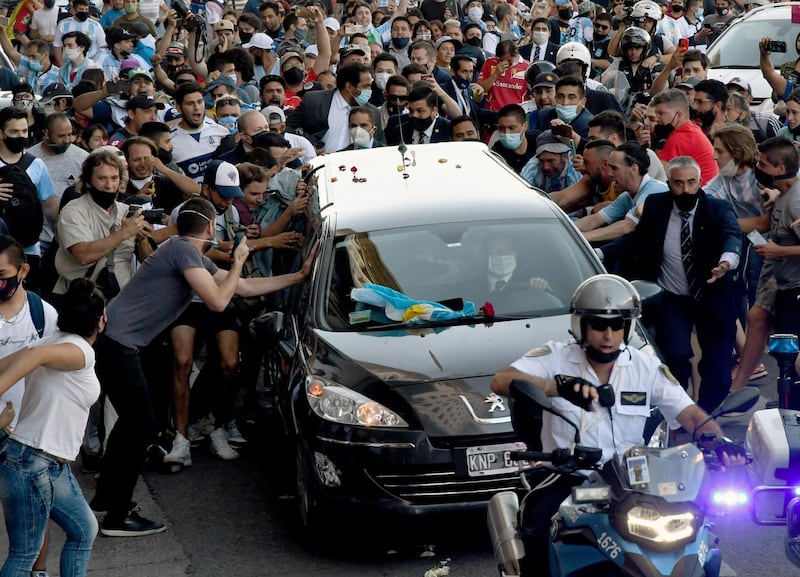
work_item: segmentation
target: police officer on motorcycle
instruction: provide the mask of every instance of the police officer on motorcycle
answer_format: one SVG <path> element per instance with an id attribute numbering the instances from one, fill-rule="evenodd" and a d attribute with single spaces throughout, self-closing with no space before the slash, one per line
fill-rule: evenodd
<path id="1" fill-rule="evenodd" d="M 707 415 L 686 393 L 658 358 L 626 345 L 641 313 L 641 301 L 638 292 L 628 281 L 615 275 L 601 274 L 584 281 L 576 290 L 571 301 L 571 332 L 575 339 L 567 342 L 552 341 L 533 349 L 494 376 L 491 386 L 495 393 L 508 396 L 511 380 L 526 380 L 541 388 L 552 400 L 553 406 L 580 427 L 581 445 L 603 449 L 603 463 L 633 446 L 643 444 L 643 431 L 652 406 L 657 406 L 671 427 L 693 431 Z M 585 477 L 578 474 L 562 474 L 546 468 L 536 468 L 530 474 L 529 481 L 533 488 L 522 504 L 520 530 L 526 552 L 523 562 L 523 575 L 549 575 L 549 571 L 542 571 L 542 563 L 548 563 L 548 538 L 551 517 L 557 512 L 560 504 Z M 544 412 L 542 419 L 542 451 L 573 446 L 575 431 L 565 420 Z M 732 448 L 722 456 L 726 465 L 743 463 L 741 453 Z M 723 438 L 723 432 L 712 419 L 701 430 Z M 535 563 L 536 571 L 525 571 Z"/>

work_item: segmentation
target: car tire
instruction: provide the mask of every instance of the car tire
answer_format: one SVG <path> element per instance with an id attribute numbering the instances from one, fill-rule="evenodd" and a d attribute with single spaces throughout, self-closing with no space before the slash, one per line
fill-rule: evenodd
<path id="1" fill-rule="evenodd" d="M 310 459 L 299 440 L 296 444 L 295 458 L 296 466 L 296 494 L 298 505 L 298 515 L 301 528 L 306 533 L 314 533 L 320 530 L 323 524 L 323 514 L 320 508 L 318 498 L 317 482 L 311 469 Z"/>

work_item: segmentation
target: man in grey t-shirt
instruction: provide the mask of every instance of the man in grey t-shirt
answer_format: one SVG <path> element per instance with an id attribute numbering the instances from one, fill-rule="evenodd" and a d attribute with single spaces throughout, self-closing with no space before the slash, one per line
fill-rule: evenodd
<path id="1" fill-rule="evenodd" d="M 251 297 L 277 291 L 303 281 L 309 273 L 317 251 L 313 249 L 300 271 L 270 278 L 240 279 L 242 267 L 249 253 L 247 243 L 241 243 L 234 252 L 230 271 L 219 269 L 201 254 L 215 241 L 216 211 L 210 201 L 193 197 L 182 206 L 177 221 L 178 235 L 162 245 L 148 258 L 121 292 L 109 305 L 106 331 L 96 341 L 97 358 L 96 371 L 102 387 L 120 416 L 110 434 L 92 506 L 95 511 L 108 511 L 100 529 L 105 536 L 141 536 L 165 531 L 165 525 L 144 518 L 131 508 L 131 497 L 145 460 L 146 450 L 156 440 L 157 426 L 147 381 L 142 369 L 139 350 L 169 326 L 188 305 L 193 291 L 214 311 L 224 311 L 234 294 Z"/>

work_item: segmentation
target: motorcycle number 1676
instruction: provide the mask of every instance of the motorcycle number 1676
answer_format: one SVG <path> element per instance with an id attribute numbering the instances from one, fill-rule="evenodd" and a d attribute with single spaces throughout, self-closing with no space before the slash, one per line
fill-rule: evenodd
<path id="1" fill-rule="evenodd" d="M 612 559 L 616 559 L 621 552 L 621 548 L 613 538 L 605 532 L 602 532 L 598 537 L 597 542 L 599 547 Z"/>

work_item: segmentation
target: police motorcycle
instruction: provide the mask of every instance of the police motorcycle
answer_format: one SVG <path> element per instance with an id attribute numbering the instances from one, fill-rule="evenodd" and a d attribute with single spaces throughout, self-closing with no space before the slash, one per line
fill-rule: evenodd
<path id="1" fill-rule="evenodd" d="M 550 412 L 570 423 L 576 430 L 574 448 L 559 448 L 550 453 L 523 451 L 512 453 L 512 458 L 520 463 L 520 476 L 527 489 L 532 490 L 526 476 L 530 462 L 541 468 L 546 463 L 557 472 L 567 473 L 584 472 L 587 479 L 581 485 L 573 488 L 572 495 L 562 502 L 553 518 L 549 548 L 551 576 L 655 576 L 717 577 L 721 568 L 721 557 L 717 544 L 718 540 L 705 516 L 711 490 L 708 469 L 719 466 L 718 450 L 723 448 L 706 438 L 666 449 L 636 445 L 601 467 L 602 450 L 581 445 L 578 426 L 556 410 L 543 391 L 528 381 L 515 380 L 510 384 L 512 421 L 515 430 L 527 446 L 537 446 L 538 440 L 528 434 L 531 412 L 537 409 Z M 488 508 L 488 524 L 498 568 L 501 576 L 522 576 L 521 561 L 526 553 L 520 535 L 520 505 L 517 493 L 507 491 L 493 495 Z M 758 391 L 745 388 L 731 394 L 698 428 L 722 415 L 750 409 L 758 399 Z"/>

